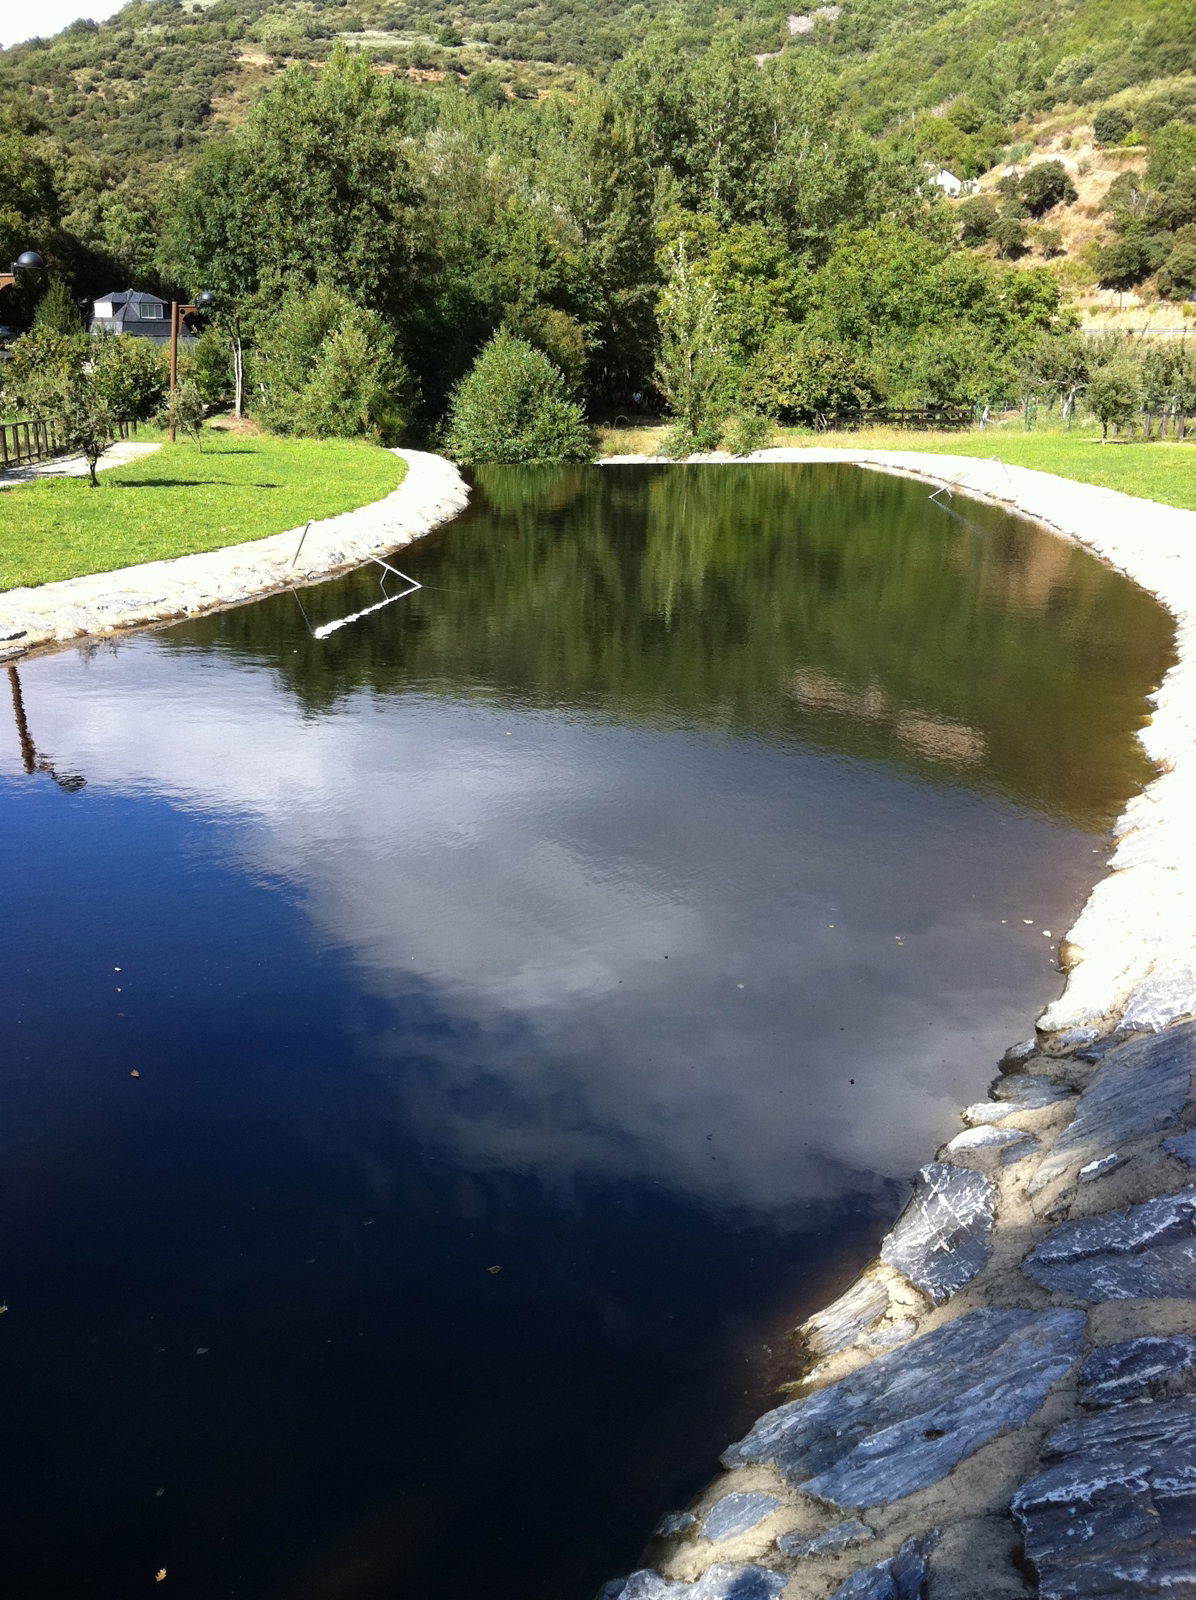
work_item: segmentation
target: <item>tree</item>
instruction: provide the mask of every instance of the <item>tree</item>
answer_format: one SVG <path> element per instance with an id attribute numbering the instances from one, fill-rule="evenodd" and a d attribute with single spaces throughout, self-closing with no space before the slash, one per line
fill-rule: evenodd
<path id="1" fill-rule="evenodd" d="M 669 455 L 683 455 L 716 447 L 722 432 L 722 410 L 727 398 L 728 369 L 725 354 L 718 337 L 719 301 L 715 287 L 695 273 L 682 240 L 672 256 L 671 270 L 660 299 L 658 315 L 660 334 L 655 379 L 672 413 L 675 424 L 665 444 Z"/>
<path id="2" fill-rule="evenodd" d="M 464 464 L 564 461 L 587 461 L 593 457 L 593 440 L 580 407 L 570 395 L 563 375 L 543 353 L 505 330 L 498 331 L 481 352 L 472 368 L 453 393 L 444 443 L 451 456 Z"/>
<path id="3" fill-rule="evenodd" d="M 992 238 L 1002 259 L 1014 259 L 1024 254 L 1027 247 L 1027 229 L 1025 223 L 1019 218 L 1005 214 L 996 224 L 992 233 Z"/>
<path id="4" fill-rule="evenodd" d="M 255 391 L 254 412 L 266 426 L 280 433 L 314 437 L 365 437 L 392 444 L 403 432 L 411 411 L 409 378 L 396 349 L 393 332 L 376 312 L 361 309 L 342 291 L 321 284 L 309 292 L 299 287 L 285 294 L 263 329 L 251 368 Z"/>
<path id="5" fill-rule="evenodd" d="M 836 417 L 851 417 L 884 403 L 882 379 L 872 363 L 848 346 L 806 338 L 800 329 L 791 325 L 777 330 L 761 352 L 752 392 L 764 411 L 785 421 L 825 427 Z"/>
<path id="6" fill-rule="evenodd" d="M 1093 374 L 1088 387 L 1087 398 L 1090 409 L 1102 426 L 1102 439 L 1107 440 L 1110 425 L 1118 427 L 1132 424 L 1141 407 L 1142 389 L 1137 367 L 1125 357 L 1111 361 L 1097 369 Z"/>
<path id="7" fill-rule="evenodd" d="M 956 212 L 960 227 L 960 235 L 962 243 L 972 246 L 986 243 L 992 236 L 1000 215 L 996 202 L 989 195 L 976 195 L 962 202 Z"/>
<path id="8" fill-rule="evenodd" d="M 79 333 L 82 329 L 81 318 L 68 284 L 60 277 L 51 277 L 50 285 L 37 304 L 33 320 L 33 327 L 52 330 L 64 334 Z"/>
<path id="9" fill-rule="evenodd" d="M 1094 264 L 1099 283 L 1103 287 L 1123 292 L 1143 282 L 1159 265 L 1165 246 L 1161 249 L 1158 240 L 1141 232 L 1125 233 L 1100 248 L 1096 253 Z"/>
<path id="10" fill-rule="evenodd" d="M 1128 115 L 1122 107 L 1113 104 L 1100 107 L 1094 118 L 1094 136 L 1098 144 L 1107 146 L 1119 144 L 1131 133 L 1132 124 Z"/>
<path id="11" fill-rule="evenodd" d="M 206 409 L 200 388 L 194 377 L 188 375 L 178 381 L 174 390 L 169 396 L 165 410 L 165 422 L 192 437 L 202 453 L 202 431 Z"/>
<path id="12" fill-rule="evenodd" d="M 1159 287 L 1161 295 L 1170 299 L 1189 297 L 1196 293 L 1196 237 L 1177 240 L 1159 275 Z M 1194 233 L 1196 229 L 1188 228 L 1184 233 Z"/>
<path id="13" fill-rule="evenodd" d="M 1061 161 L 1053 160 L 1033 165 L 1023 176 L 1019 185 L 1019 196 L 1029 215 L 1033 218 L 1038 218 L 1057 204 L 1073 202 L 1077 197 L 1077 189 Z"/>

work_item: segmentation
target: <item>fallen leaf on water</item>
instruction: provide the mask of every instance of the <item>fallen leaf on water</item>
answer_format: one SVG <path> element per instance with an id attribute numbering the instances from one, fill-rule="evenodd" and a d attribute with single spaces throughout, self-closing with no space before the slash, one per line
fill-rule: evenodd
<path id="1" fill-rule="evenodd" d="M 138 1069 L 132 1069 L 129 1075 L 133 1078 L 139 1078 L 140 1074 Z"/>
<path id="2" fill-rule="evenodd" d="M 503 1270 L 501 1265 L 493 1265 L 487 1268 L 488 1273 L 492 1275 L 499 1273 Z"/>
<path id="3" fill-rule="evenodd" d="M 155 1582 L 161 1583 L 160 1582 L 165 1581 L 167 1574 L 166 1568 L 160 1568 L 155 1575 Z"/>

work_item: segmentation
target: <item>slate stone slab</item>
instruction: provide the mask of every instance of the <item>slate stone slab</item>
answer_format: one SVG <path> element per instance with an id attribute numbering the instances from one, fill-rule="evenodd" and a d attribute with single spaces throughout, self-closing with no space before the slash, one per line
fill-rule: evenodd
<path id="1" fill-rule="evenodd" d="M 1011 1145 L 1030 1141 L 1032 1136 L 1022 1130 L 987 1124 L 966 1128 L 951 1139 L 945 1147 L 946 1153 L 953 1155 L 964 1151 L 989 1149 L 1000 1150 Z"/>
<path id="2" fill-rule="evenodd" d="M 877 1321 L 889 1309 L 890 1301 L 888 1290 L 877 1279 L 866 1277 L 858 1281 L 830 1306 L 810 1317 L 802 1327 L 801 1332 L 812 1355 L 822 1358 L 854 1345 Z"/>
<path id="3" fill-rule="evenodd" d="M 762 1566 L 718 1563 L 712 1566 L 694 1583 L 669 1580 L 653 1569 L 641 1569 L 628 1577 L 611 1581 L 600 1590 L 598 1600 L 775 1600 L 787 1586 L 787 1577 Z"/>
<path id="4" fill-rule="evenodd" d="M 1084 1361 L 1079 1374 L 1081 1404 L 1091 1407 L 1103 1407 L 1173 1391 L 1177 1388 L 1196 1388 L 1196 1338 L 1184 1335 L 1145 1336 L 1113 1343 L 1094 1350 Z"/>
<path id="5" fill-rule="evenodd" d="M 936 1161 L 919 1171 L 911 1200 L 880 1247 L 881 1259 L 901 1272 L 936 1303 L 940 1305 L 980 1271 L 990 1254 L 996 1191 L 994 1185 L 980 1173 Z"/>
<path id="6" fill-rule="evenodd" d="M 779 1549 L 786 1555 L 802 1558 L 835 1552 L 874 1539 L 876 1530 L 858 1519 L 849 1519 L 835 1524 L 815 1536 L 810 1537 L 792 1534 L 782 1535 L 776 1541 Z"/>
<path id="7" fill-rule="evenodd" d="M 1196 1167 L 1196 1129 L 1189 1132 L 1164 1141 L 1164 1147 L 1171 1155 L 1175 1156 L 1190 1167 Z"/>
<path id="8" fill-rule="evenodd" d="M 1048 1077 L 1040 1075 L 1024 1075 L 1014 1077 L 1004 1076 L 997 1078 L 990 1087 L 990 1092 L 996 1101 L 1015 1106 L 1019 1109 L 1032 1110 L 1055 1104 L 1072 1097 L 1072 1091 Z"/>
<path id="9" fill-rule="evenodd" d="M 696 1525 L 697 1517 L 692 1511 L 675 1511 L 667 1513 L 661 1518 L 653 1532 L 653 1538 L 673 1537 Z"/>
<path id="10" fill-rule="evenodd" d="M 1196 1593 L 1196 1398 L 1118 1406 L 1069 1423 L 1052 1433 L 1044 1450 L 1045 1470 L 1016 1490 L 1011 1507 L 1023 1530 L 1026 1554 L 1038 1573 L 1041 1600 L 1122 1600 L 1161 1595 L 1184 1600 Z"/>
<path id="11" fill-rule="evenodd" d="M 1089 1162 L 1080 1168 L 1077 1176 L 1080 1183 L 1087 1183 L 1118 1169 L 1128 1161 L 1129 1157 L 1118 1152 L 1111 1152 L 1106 1155 Z"/>
<path id="12" fill-rule="evenodd" d="M 1159 1196 L 1135 1207 L 1095 1217 L 1061 1223 L 1027 1257 L 1022 1268 L 1039 1285 L 1090 1301 L 1153 1298 L 1196 1299 L 1196 1187 L 1189 1187 L 1175 1194 Z"/>
<path id="13" fill-rule="evenodd" d="M 1034 1193 L 1060 1175 L 1112 1152 L 1130 1140 L 1173 1125 L 1188 1099 L 1192 1074 L 1196 1069 L 1196 1022 L 1131 1040 L 1109 1054 L 1097 1069 L 1090 1085 L 1079 1098 L 1074 1119 L 1062 1133 L 1030 1183 Z"/>
<path id="14" fill-rule="evenodd" d="M 939 1530 L 935 1529 L 924 1535 L 911 1537 L 904 1542 L 896 1556 L 854 1573 L 833 1591 L 830 1600 L 923 1600 L 929 1576 L 929 1558 L 939 1540 Z"/>
<path id="15" fill-rule="evenodd" d="M 1002 1151 L 1001 1158 L 1001 1166 L 1009 1166 L 1015 1164 L 1029 1156 L 1039 1154 L 1042 1148 L 1040 1141 L 1030 1135 L 1024 1142 L 1012 1144 Z"/>
<path id="16" fill-rule="evenodd" d="M 853 1510 L 895 1501 L 942 1479 L 956 1464 L 996 1436 L 1023 1424 L 1041 1405 L 1050 1389 L 1079 1358 L 1086 1317 L 1074 1310 L 979 1309 L 966 1314 L 807 1397 L 785 1404 L 761 1418 L 748 1435 L 722 1457 L 731 1468 L 750 1463 L 772 1463 L 791 1484 L 829 1503 Z"/>
<path id="17" fill-rule="evenodd" d="M 773 1496 L 764 1493 L 734 1492 L 722 1497 L 708 1512 L 702 1527 L 702 1535 L 713 1542 L 720 1542 L 749 1530 L 778 1508 L 781 1502 Z"/>

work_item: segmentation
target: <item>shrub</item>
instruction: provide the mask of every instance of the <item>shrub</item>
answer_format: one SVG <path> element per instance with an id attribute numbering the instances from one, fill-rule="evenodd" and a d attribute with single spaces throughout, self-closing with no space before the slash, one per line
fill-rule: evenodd
<path id="1" fill-rule="evenodd" d="M 1161 295 L 1170 299 L 1180 299 L 1196 294 L 1196 239 L 1188 238 L 1177 242 L 1159 274 L 1159 287 Z M 1186 228 L 1185 233 L 1190 233 L 1196 230 Z"/>
<path id="2" fill-rule="evenodd" d="M 65 280 L 56 277 L 52 279 L 48 288 L 37 304 L 32 323 L 34 328 L 46 329 L 65 334 L 73 334 L 82 331 L 82 322 L 79 310 Z"/>
<path id="3" fill-rule="evenodd" d="M 267 426 L 280 433 L 312 437 L 364 437 L 391 444 L 402 434 L 410 411 L 410 386 L 406 369 L 396 351 L 393 332 L 381 316 L 360 307 L 339 290 L 320 284 L 311 290 L 294 290 L 285 295 L 264 331 L 252 364 L 252 391 L 256 391 L 255 413 Z"/>
<path id="4" fill-rule="evenodd" d="M 163 414 L 165 423 L 172 426 L 193 438 L 198 448 L 202 451 L 202 430 L 206 409 L 199 385 L 193 377 L 185 377 L 178 382 L 174 391 L 169 395 Z"/>
<path id="5" fill-rule="evenodd" d="M 762 412 L 754 409 L 742 409 L 733 416 L 727 430 L 725 442 L 728 449 L 735 455 L 749 455 L 758 450 L 767 448 L 771 441 L 775 430 L 772 420 Z"/>
<path id="6" fill-rule="evenodd" d="M 992 238 L 1001 256 L 1006 259 L 1014 259 L 1024 254 L 1027 247 L 1027 231 L 1025 223 L 1018 217 L 1007 214 L 1001 217 L 993 229 Z"/>
<path id="7" fill-rule="evenodd" d="M 1064 165 L 1058 161 L 1047 161 L 1032 167 L 1023 177 L 1019 186 L 1019 197 L 1031 217 L 1037 218 L 1059 203 L 1072 203 L 1077 197 L 1077 191 Z"/>
<path id="8" fill-rule="evenodd" d="M 1087 397 L 1089 407 L 1096 418 L 1102 425 L 1102 437 L 1107 438 L 1109 425 L 1119 426 L 1131 424 L 1137 415 L 1142 403 L 1141 381 L 1137 367 L 1126 358 L 1118 358 L 1099 368 L 1093 375 L 1089 383 Z"/>
<path id="9" fill-rule="evenodd" d="M 1166 252 L 1166 241 L 1161 241 L 1154 236 L 1136 232 L 1124 234 L 1099 249 L 1096 254 L 1095 268 L 1100 286 L 1123 292 L 1140 284 L 1160 266 Z"/>
<path id="10" fill-rule="evenodd" d="M 593 455 L 593 441 L 580 406 L 570 397 L 563 373 L 540 351 L 503 329 L 489 341 L 453 394 L 445 437 L 446 450 L 461 463 L 506 463 L 590 460 Z"/>
<path id="11" fill-rule="evenodd" d="M 1064 245 L 1063 236 L 1060 230 L 1054 227 L 1044 226 L 1035 230 L 1034 239 L 1035 246 L 1045 259 L 1054 259 L 1064 253 Z"/>
<path id="12" fill-rule="evenodd" d="M 787 327 L 774 334 L 759 357 L 753 387 L 754 395 L 761 409 L 792 423 L 817 424 L 839 415 L 850 416 L 882 404 L 885 397 L 881 378 L 872 363 L 845 344 L 803 338 L 795 327 Z"/>
<path id="13" fill-rule="evenodd" d="M 996 202 L 988 195 L 977 195 L 961 203 L 957 212 L 960 228 L 960 235 L 962 243 L 972 246 L 980 245 L 991 239 L 1000 215 Z"/>
<path id="14" fill-rule="evenodd" d="M 1098 143 L 1105 146 L 1118 144 L 1128 136 L 1131 131 L 1132 125 L 1130 118 L 1123 108 L 1117 105 L 1106 105 L 1098 110 L 1094 118 L 1094 137 Z"/>

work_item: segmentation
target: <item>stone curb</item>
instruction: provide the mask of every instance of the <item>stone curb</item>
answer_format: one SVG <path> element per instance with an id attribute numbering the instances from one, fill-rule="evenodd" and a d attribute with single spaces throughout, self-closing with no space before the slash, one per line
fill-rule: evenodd
<path id="1" fill-rule="evenodd" d="M 224 548 L 0 594 L 0 662 L 90 636 L 103 636 L 149 625 L 162 624 L 251 601 L 290 586 L 316 583 L 405 545 L 458 514 L 467 505 L 469 490 L 454 464 L 439 456 L 415 450 L 394 450 L 409 468 L 400 487 L 373 503 L 300 528 Z"/>
<path id="2" fill-rule="evenodd" d="M 604 1586 L 601 1600 L 1114 1600 L 1151 1596 L 1196 1600 L 1196 1022 L 1196 942 L 1196 514 L 989 460 L 894 451 L 776 449 L 741 460 L 842 463 L 899 473 L 1007 506 L 1084 545 L 1157 596 L 1175 616 L 1178 660 L 1151 698 L 1155 713 L 1138 737 L 1160 772 L 1118 819 L 1111 875 L 1097 885 L 1060 951 L 1068 986 L 1039 1019 L 1037 1037 L 1009 1050 L 984 1102 L 964 1109 L 964 1127 L 918 1176 L 912 1196 L 873 1263 L 839 1299 L 800 1327 L 791 1396 L 723 1455 L 724 1472 L 685 1510 L 662 1518 L 639 1571 Z"/>

